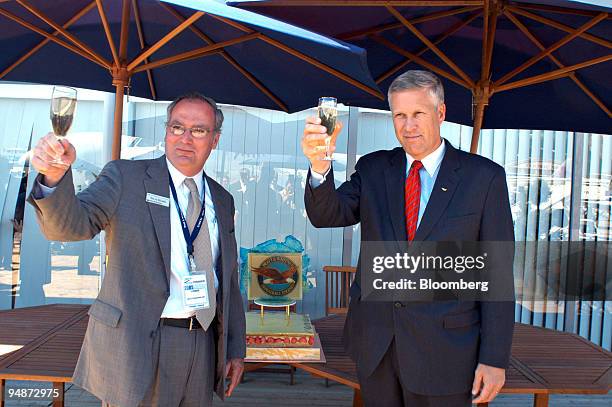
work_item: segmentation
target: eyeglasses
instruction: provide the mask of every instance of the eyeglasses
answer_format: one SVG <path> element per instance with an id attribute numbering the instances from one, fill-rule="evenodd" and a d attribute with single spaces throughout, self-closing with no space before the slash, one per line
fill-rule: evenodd
<path id="1" fill-rule="evenodd" d="M 177 124 L 166 124 L 166 126 L 174 136 L 182 136 L 185 132 L 185 131 L 189 130 L 192 136 L 197 139 L 201 139 L 207 137 L 213 130 L 206 128 L 194 127 L 190 128 Z"/>

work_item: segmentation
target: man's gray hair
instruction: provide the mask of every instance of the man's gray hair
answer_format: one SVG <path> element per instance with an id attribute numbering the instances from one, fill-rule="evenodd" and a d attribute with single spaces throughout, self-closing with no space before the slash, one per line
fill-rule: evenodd
<path id="1" fill-rule="evenodd" d="M 214 132 L 221 132 L 222 125 L 224 118 L 223 112 L 217 106 L 216 102 L 211 98 L 203 95 L 197 92 L 190 92 L 182 95 L 173 100 L 167 108 L 167 121 L 169 121 L 173 110 L 180 101 L 187 100 L 198 100 L 209 104 L 212 108 L 215 114 L 215 125 Z"/>
<path id="2" fill-rule="evenodd" d="M 394 79 L 388 90 L 388 100 L 391 109 L 391 97 L 392 93 L 416 89 L 427 89 L 434 99 L 434 103 L 437 109 L 440 105 L 444 103 L 444 91 L 443 86 L 439 78 L 434 74 L 428 71 L 420 70 L 409 70 Z"/>

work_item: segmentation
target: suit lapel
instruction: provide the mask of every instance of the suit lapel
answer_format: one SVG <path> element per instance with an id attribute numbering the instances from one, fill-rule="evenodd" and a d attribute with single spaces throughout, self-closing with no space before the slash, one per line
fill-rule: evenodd
<path id="1" fill-rule="evenodd" d="M 171 246 L 170 237 L 171 233 L 170 218 L 170 208 L 160 205 L 152 203 L 148 203 L 148 205 L 159 246 L 161 250 L 163 262 L 164 262 L 167 287 L 169 289 Z M 144 181 L 145 188 L 145 192 L 165 197 L 169 197 L 169 177 L 165 154 L 161 157 L 152 161 L 146 172 L 147 176 Z"/>
<path id="2" fill-rule="evenodd" d="M 405 189 L 404 187 L 406 175 L 406 157 L 403 149 L 399 148 L 390 160 L 390 165 L 385 171 L 385 176 L 387 199 L 389 210 L 389 215 L 392 223 L 396 241 L 405 241 L 407 234 L 406 230 L 404 208 L 405 196 Z"/>
<path id="3" fill-rule="evenodd" d="M 214 180 L 206 176 L 208 187 L 209 185 L 212 200 L 214 205 L 217 222 L 219 236 L 219 240 L 221 267 L 220 273 L 217 273 L 217 278 L 220 280 L 222 300 L 228 297 L 224 294 L 228 292 L 231 276 L 227 275 L 233 269 L 229 265 L 228 261 L 233 261 L 237 260 L 225 258 L 231 251 L 228 245 L 230 243 L 227 237 L 230 233 L 233 222 L 233 214 L 230 214 L 231 203 L 227 199 L 221 186 L 217 184 Z"/>
<path id="4" fill-rule="evenodd" d="M 445 139 L 446 149 L 445 154 L 429 200 L 420 224 L 416 232 L 414 241 L 424 241 L 429 235 L 450 202 L 455 192 L 459 182 L 459 177 L 457 173 L 460 166 L 456 149 Z"/>

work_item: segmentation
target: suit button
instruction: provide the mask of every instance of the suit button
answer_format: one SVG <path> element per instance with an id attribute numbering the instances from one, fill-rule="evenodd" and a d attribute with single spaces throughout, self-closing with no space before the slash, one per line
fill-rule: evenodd
<path id="1" fill-rule="evenodd" d="M 403 307 L 403 304 L 400 302 L 395 302 L 394 305 L 394 307 L 398 309 Z"/>

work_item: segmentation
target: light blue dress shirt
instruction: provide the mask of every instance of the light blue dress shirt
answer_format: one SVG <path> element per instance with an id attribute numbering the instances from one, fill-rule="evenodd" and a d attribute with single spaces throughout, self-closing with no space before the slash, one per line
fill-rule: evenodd
<path id="1" fill-rule="evenodd" d="M 445 142 L 443 139 L 439 147 L 420 161 L 423 165 L 419 172 L 421 186 L 421 190 L 417 229 L 420 224 L 423 215 L 432 193 L 434 185 L 438 175 L 445 152 Z M 408 176 L 411 165 L 416 160 L 406 153 L 407 164 L 406 171 L 406 177 Z"/>

